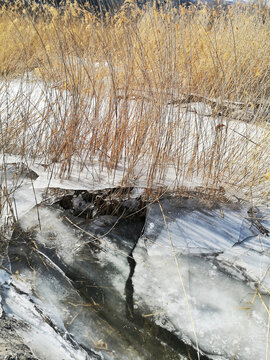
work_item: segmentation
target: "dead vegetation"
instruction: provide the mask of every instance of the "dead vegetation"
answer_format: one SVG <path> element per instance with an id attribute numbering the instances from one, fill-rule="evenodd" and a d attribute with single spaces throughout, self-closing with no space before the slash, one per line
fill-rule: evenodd
<path id="1" fill-rule="evenodd" d="M 142 179 L 142 184 L 148 188 L 163 186 L 177 189 L 197 179 L 204 188 L 232 187 L 236 189 L 250 188 L 263 182 L 269 170 L 269 105 L 270 83 L 269 64 L 270 42 L 269 12 L 267 8 L 243 5 L 228 7 L 208 8 L 204 6 L 174 9 L 158 10 L 154 7 L 139 9 L 134 2 L 128 0 L 114 16 L 99 17 L 73 3 L 58 9 L 48 5 L 35 5 L 22 9 L 18 3 L 0 11 L 0 72 L 2 77 L 0 106 L 1 110 L 0 148 L 2 152 L 19 155 L 22 160 L 38 162 L 55 175 L 65 179 L 73 174 L 75 165 L 80 171 L 90 171 L 89 178 L 98 179 L 98 174 L 107 171 L 109 177 L 115 179 L 120 170 L 122 176 L 121 186 L 132 186 Z M 15 80 L 23 85 L 17 85 L 17 94 L 11 95 L 10 83 Z"/>

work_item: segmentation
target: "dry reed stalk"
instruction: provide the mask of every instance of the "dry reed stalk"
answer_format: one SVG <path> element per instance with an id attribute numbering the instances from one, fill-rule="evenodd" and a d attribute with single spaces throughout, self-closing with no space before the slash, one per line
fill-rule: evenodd
<path id="1" fill-rule="evenodd" d="M 168 171 L 174 170 L 173 187 L 178 187 L 195 178 L 201 178 L 206 186 L 220 186 L 227 183 L 237 187 L 255 186 L 267 171 L 267 155 L 269 151 L 269 128 L 261 124 L 267 119 L 269 110 L 270 77 L 269 72 L 269 13 L 266 8 L 257 8 L 250 6 L 236 6 L 225 9 L 221 8 L 193 7 L 158 11 L 152 7 L 142 10 L 137 8 L 134 3 L 128 1 L 116 15 L 99 18 L 75 4 L 68 4 L 64 9 L 58 10 L 49 6 L 21 9 L 18 4 L 0 11 L 0 71 L 4 83 L 8 84 L 15 77 L 28 78 L 42 87 L 40 98 L 34 99 L 22 89 L 7 107 L 3 95 L 0 100 L 1 112 L 6 114 L 4 137 L 8 140 L 1 147 L 7 152 L 20 154 L 22 159 L 39 159 L 51 169 L 60 164 L 55 174 L 63 178 L 72 174 L 74 164 L 79 162 L 81 172 L 98 158 L 100 172 L 107 170 L 109 175 L 115 177 L 117 168 L 122 167 L 123 178 L 122 185 L 130 185 L 143 174 L 148 188 L 165 184 Z M 206 106 L 211 106 L 212 114 L 207 118 L 204 114 L 185 112 L 182 103 L 197 98 Z M 248 123 L 251 119 L 260 135 L 254 143 Z M 233 120 L 237 115 L 242 121 L 241 130 L 237 129 Z M 45 102 L 41 110 L 40 102 Z"/>

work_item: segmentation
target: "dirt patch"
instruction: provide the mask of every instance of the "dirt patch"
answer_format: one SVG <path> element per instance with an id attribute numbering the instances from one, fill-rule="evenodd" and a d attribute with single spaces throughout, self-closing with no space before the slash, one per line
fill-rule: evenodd
<path id="1" fill-rule="evenodd" d="M 22 339 L 17 335 L 16 330 L 18 328 L 25 325 L 14 319 L 8 318 L 4 314 L 0 320 L 0 358 L 3 360 L 39 360 L 32 352 L 28 346 L 24 344 Z"/>

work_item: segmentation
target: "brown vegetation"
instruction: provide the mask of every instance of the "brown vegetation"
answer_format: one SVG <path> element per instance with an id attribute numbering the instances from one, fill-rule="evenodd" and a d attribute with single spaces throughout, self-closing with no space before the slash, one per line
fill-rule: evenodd
<path id="1" fill-rule="evenodd" d="M 123 177 L 122 185 L 133 185 L 143 172 L 147 187 L 166 185 L 168 171 L 173 172 L 171 187 L 176 188 L 195 178 L 200 178 L 205 186 L 230 186 L 241 188 L 260 184 L 269 170 L 269 127 L 265 121 L 269 119 L 270 69 L 269 64 L 270 42 L 270 17 L 267 9 L 244 5 L 211 9 L 204 6 L 157 11 L 154 6 L 141 10 L 132 2 L 126 2 L 118 13 L 113 16 L 98 17 L 74 4 L 69 4 L 63 9 L 37 5 L 23 9 L 18 5 L 2 9 L 0 15 L 0 66 L 2 94 L 6 91 L 5 84 L 16 78 L 43 84 L 42 97 L 35 100 L 32 108 L 38 107 L 42 100 L 45 104 L 42 113 L 31 110 L 20 111 L 25 104 L 20 93 L 12 101 L 12 110 L 1 129 L 2 151 L 19 154 L 23 158 L 40 161 L 52 171 L 56 163 L 61 164 L 57 174 L 62 177 L 70 176 L 74 162 L 79 162 L 82 170 L 97 160 L 100 172 L 106 168 L 111 176 L 121 166 Z M 194 102 L 205 104 L 206 111 L 191 107 Z M 3 115 L 5 104 L 2 95 L 1 111 Z"/>

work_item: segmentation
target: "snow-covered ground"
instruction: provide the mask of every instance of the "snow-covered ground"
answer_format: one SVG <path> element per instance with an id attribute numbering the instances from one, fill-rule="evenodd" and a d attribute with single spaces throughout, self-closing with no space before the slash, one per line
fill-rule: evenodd
<path id="1" fill-rule="evenodd" d="M 0 83 L 0 99 L 1 129 L 0 138 L 5 154 L 1 153 L 0 164 L 22 162 L 36 172 L 39 177 L 34 182 L 35 189 L 50 187 L 59 187 L 67 189 L 86 189 L 90 190 L 122 185 L 127 185 L 139 187 L 149 187 L 149 173 L 153 160 L 156 170 L 150 185 L 157 186 L 163 185 L 172 189 L 181 186 L 212 186 L 215 176 L 219 178 L 218 185 L 238 191 L 237 184 L 253 184 L 252 192 L 256 192 L 256 187 L 262 181 L 265 190 L 260 186 L 260 193 L 266 193 L 270 183 L 265 184 L 261 176 L 270 169 L 269 145 L 269 124 L 256 124 L 251 122 L 247 112 L 241 113 L 241 109 L 234 108 L 231 121 L 225 117 L 214 117 L 212 107 L 206 103 L 198 102 L 179 105 L 173 100 L 171 104 L 165 104 L 153 121 L 159 124 L 160 147 L 170 151 L 170 159 L 161 165 L 152 156 L 151 145 L 148 150 L 146 144 L 152 140 L 151 123 L 149 119 L 149 130 L 145 135 L 139 160 L 133 165 L 134 159 L 124 154 L 116 169 L 110 169 L 105 166 L 100 166 L 98 152 L 88 160 L 83 153 L 72 153 L 69 173 L 62 175 L 63 159 L 51 160 L 49 153 L 55 142 L 61 142 L 60 131 L 64 137 L 69 121 L 78 115 L 72 113 L 77 106 L 82 106 L 84 114 L 80 120 L 82 125 L 76 127 L 76 145 L 86 153 L 92 135 L 96 128 L 97 112 L 99 121 L 104 124 L 109 117 L 109 127 L 103 129 L 114 135 L 117 115 L 109 113 L 109 101 L 104 91 L 104 97 L 97 102 L 94 96 L 75 100 L 70 92 L 52 87 L 45 83 L 26 78 Z M 143 107 L 135 92 L 135 98 L 130 100 L 126 106 L 127 116 L 121 120 L 128 132 L 139 118 L 147 117 L 154 108 L 150 101 L 143 100 Z M 216 176 L 208 160 L 212 158 L 213 168 L 217 169 Z M 128 138 L 130 152 L 134 139 Z M 120 112 L 123 100 L 119 99 L 118 106 Z M 109 149 L 106 155 L 109 159 L 111 154 Z M 169 136 L 168 129 L 174 133 Z M 212 170 L 213 174 L 207 177 Z"/>

